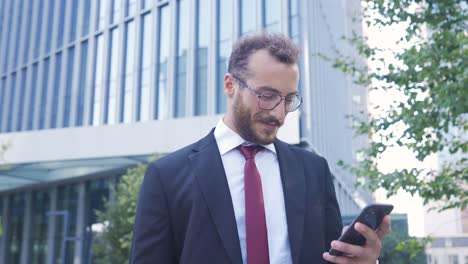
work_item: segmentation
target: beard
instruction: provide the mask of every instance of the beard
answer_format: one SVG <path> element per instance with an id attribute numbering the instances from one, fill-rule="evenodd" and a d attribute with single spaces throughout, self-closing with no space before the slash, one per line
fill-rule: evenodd
<path id="1" fill-rule="evenodd" d="M 252 113 L 248 107 L 243 103 L 239 94 L 238 94 L 234 100 L 234 124 L 238 132 L 242 138 L 249 142 L 258 144 L 263 145 L 267 145 L 272 143 L 276 140 L 276 136 L 279 127 L 283 125 L 283 121 L 276 118 L 268 115 L 267 111 L 257 113 L 252 115 Z M 269 129 L 261 127 L 255 128 L 256 125 L 260 125 L 263 124 L 275 124 L 278 128 L 274 129 Z"/>

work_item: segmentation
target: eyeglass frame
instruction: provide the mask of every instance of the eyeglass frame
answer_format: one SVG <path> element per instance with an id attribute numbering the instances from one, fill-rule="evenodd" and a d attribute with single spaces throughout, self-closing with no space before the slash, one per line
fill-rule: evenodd
<path id="1" fill-rule="evenodd" d="M 243 87 L 248 89 L 256 98 L 257 96 L 257 101 L 258 107 L 262 109 L 263 110 L 269 111 L 274 109 L 279 106 L 284 99 L 285 103 L 288 96 L 283 96 L 279 94 L 275 93 L 271 93 L 281 98 L 281 99 L 275 106 L 270 109 L 265 108 L 261 106 L 260 107 L 260 102 L 262 99 L 264 95 L 263 93 L 258 93 L 243 80 L 239 77 L 232 73 L 230 73 L 234 79 L 240 83 Z M 299 104 L 297 106 L 294 110 L 287 110 L 286 107 L 286 102 L 285 105 L 285 109 L 289 112 L 293 112 L 297 110 L 301 106 L 303 102 L 303 98 L 299 95 L 297 93 L 294 95 L 295 99 L 299 100 Z"/>

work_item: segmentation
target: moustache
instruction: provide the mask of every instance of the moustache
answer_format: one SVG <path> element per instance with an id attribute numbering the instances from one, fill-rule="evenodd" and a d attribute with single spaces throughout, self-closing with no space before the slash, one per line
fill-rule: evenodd
<path id="1" fill-rule="evenodd" d="M 283 125 L 283 121 L 281 121 L 277 119 L 274 117 L 265 117 L 263 118 L 259 118 L 256 120 L 264 123 L 266 123 L 273 124 L 277 126 L 281 126 Z"/>

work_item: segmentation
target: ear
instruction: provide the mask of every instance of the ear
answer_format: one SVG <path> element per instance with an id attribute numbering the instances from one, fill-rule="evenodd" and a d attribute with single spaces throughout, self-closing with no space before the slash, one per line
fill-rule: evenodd
<path id="1" fill-rule="evenodd" d="M 224 77 L 224 90 L 225 94 L 229 97 L 231 97 L 233 96 L 235 92 L 234 80 L 233 76 L 229 73 L 226 73 Z"/>

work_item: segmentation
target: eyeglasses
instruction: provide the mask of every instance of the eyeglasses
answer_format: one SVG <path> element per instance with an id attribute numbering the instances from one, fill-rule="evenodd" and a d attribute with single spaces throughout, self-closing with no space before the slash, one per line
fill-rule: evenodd
<path id="1" fill-rule="evenodd" d="M 285 102 L 285 110 L 288 112 L 293 112 L 299 108 L 303 101 L 302 97 L 296 94 L 294 95 L 282 96 L 276 93 L 269 92 L 263 93 L 258 93 L 251 88 L 247 83 L 235 75 L 231 74 L 238 82 L 242 86 L 250 91 L 253 95 L 257 97 L 258 101 L 258 105 L 260 109 L 267 110 L 271 110 L 275 108 L 284 100 Z"/>

